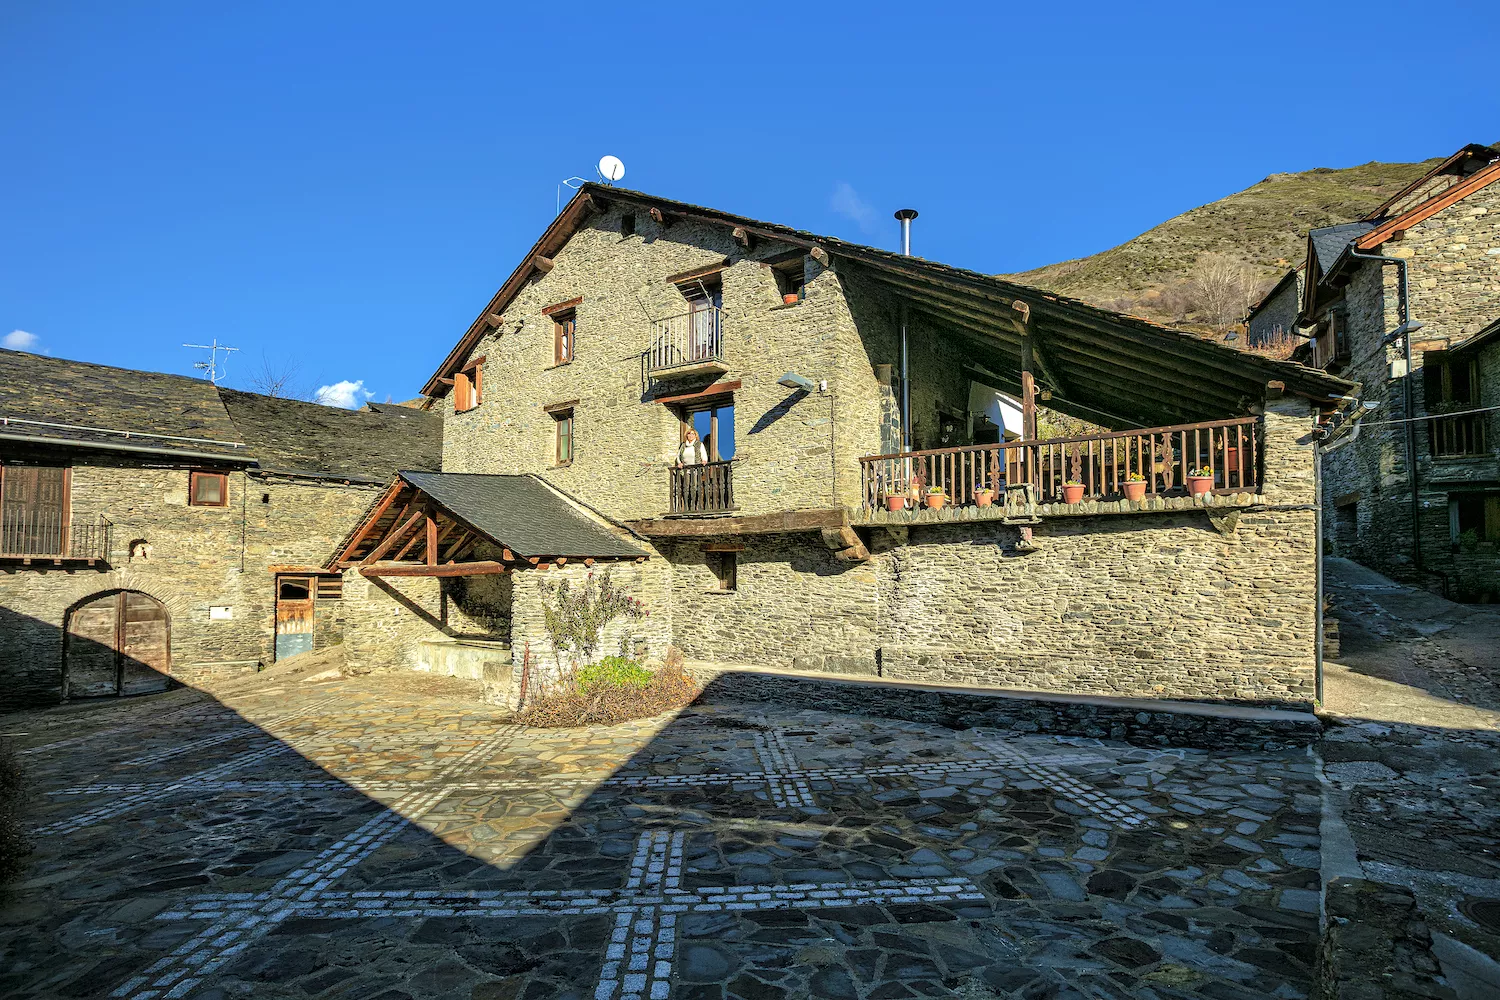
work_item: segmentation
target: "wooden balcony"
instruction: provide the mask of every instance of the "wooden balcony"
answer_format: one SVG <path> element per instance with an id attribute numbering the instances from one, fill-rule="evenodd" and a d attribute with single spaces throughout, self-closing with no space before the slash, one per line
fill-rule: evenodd
<path id="1" fill-rule="evenodd" d="M 1258 493 L 1261 485 L 1262 448 L 1259 418 L 1247 417 L 1201 423 L 1108 433 L 1094 436 L 1015 442 L 874 456 L 861 459 L 864 506 L 879 509 L 890 495 L 921 496 L 931 487 L 942 488 L 950 505 L 970 505 L 979 489 L 1001 490 L 1025 483 L 1035 487 L 1038 504 L 1063 503 L 1065 483 L 1082 483 L 1084 501 L 1123 499 L 1124 485 L 1132 474 L 1144 476 L 1145 498 L 1188 495 L 1188 473 L 1205 468 L 1211 473 L 1213 493 Z"/>
<path id="2" fill-rule="evenodd" d="M 1431 451 L 1434 458 L 1450 458 L 1483 456 L 1488 455 L 1486 425 L 1488 414 L 1474 413 L 1437 418 L 1429 421 Z"/>
<path id="3" fill-rule="evenodd" d="M 102 517 L 84 517 L 66 521 L 60 513 L 29 511 L 8 511 L 0 522 L 0 560 L 28 563 L 99 562 L 109 558 L 111 524 Z"/>
<path id="4" fill-rule="evenodd" d="M 659 378 L 707 374 L 716 376 L 728 370 L 723 362 L 722 309 L 706 308 L 654 322 L 654 341 L 646 356 L 648 375 Z"/>
<path id="5" fill-rule="evenodd" d="M 719 461 L 670 469 L 670 514 L 677 515 L 713 514 L 735 510 L 732 482 L 732 461 Z"/>

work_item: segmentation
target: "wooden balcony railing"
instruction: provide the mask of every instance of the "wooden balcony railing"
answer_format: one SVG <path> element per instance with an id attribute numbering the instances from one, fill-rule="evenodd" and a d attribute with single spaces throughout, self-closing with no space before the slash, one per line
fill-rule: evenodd
<path id="1" fill-rule="evenodd" d="M 722 311 L 718 308 L 706 308 L 656 321 L 654 342 L 647 354 L 648 373 L 655 373 L 667 370 L 722 366 Z"/>
<path id="2" fill-rule="evenodd" d="M 1024 483 L 1035 486 L 1039 503 L 1062 503 L 1065 482 L 1082 482 L 1086 501 L 1123 498 L 1123 485 L 1133 473 L 1144 476 L 1146 497 L 1187 494 L 1187 474 L 1204 467 L 1212 471 L 1214 493 L 1260 492 L 1262 451 L 1259 417 L 1245 417 L 1201 423 L 1108 433 L 1102 435 L 951 448 L 861 458 L 864 503 L 872 509 L 883 504 L 887 496 L 940 486 L 952 505 L 972 503 L 977 489 L 998 490 Z"/>
<path id="3" fill-rule="evenodd" d="M 100 561 L 108 559 L 111 524 L 104 518 L 79 518 L 69 521 L 58 511 L 14 510 L 6 511 L 0 521 L 0 559 L 75 560 Z"/>
<path id="4" fill-rule="evenodd" d="M 670 483 L 671 503 L 670 510 L 672 514 L 691 514 L 723 512 L 734 508 L 732 481 L 732 461 L 720 461 L 671 469 Z"/>
<path id="5" fill-rule="evenodd" d="M 1486 421 L 1488 414 L 1478 413 L 1432 419 L 1429 423 L 1433 457 L 1466 457 L 1483 455 L 1487 452 Z"/>

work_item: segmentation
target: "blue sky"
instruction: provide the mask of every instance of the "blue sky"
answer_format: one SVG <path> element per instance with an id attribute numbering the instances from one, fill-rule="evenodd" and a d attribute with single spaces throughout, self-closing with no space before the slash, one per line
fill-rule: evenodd
<path id="1" fill-rule="evenodd" d="M 215 339 L 240 347 L 227 384 L 244 386 L 251 369 L 295 362 L 306 387 L 350 383 L 347 400 L 408 398 L 424 381 L 554 214 L 557 183 L 614 153 L 627 163 L 625 186 L 894 249 L 896 207 L 916 206 L 915 253 L 992 273 L 1018 270 L 1102 250 L 1180 212 L 1250 185 L 1272 172 L 1443 156 L 1468 141 L 1500 141 L 1500 89 L 1487 77 L 1500 42 L 1498 4 L 1449 4 L 1436 19 L 1386 3 L 1005 5 L 687 5 L 640 13 L 636 4 L 11 3 L 0 7 L 0 337 L 66 358 L 191 374 L 198 355 L 178 345 Z"/>

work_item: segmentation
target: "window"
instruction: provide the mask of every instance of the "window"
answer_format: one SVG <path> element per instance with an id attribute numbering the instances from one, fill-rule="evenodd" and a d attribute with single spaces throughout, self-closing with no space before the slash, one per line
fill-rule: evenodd
<path id="1" fill-rule="evenodd" d="M 632 213 L 624 213 L 621 218 L 621 232 L 622 236 L 630 236 L 635 234 L 636 230 L 636 216 Z"/>
<path id="2" fill-rule="evenodd" d="M 574 411 L 570 408 L 553 410 L 551 414 L 555 422 L 555 466 L 570 466 L 574 456 Z"/>
<path id="3" fill-rule="evenodd" d="M 706 550 L 705 557 L 707 564 L 716 577 L 718 591 L 732 592 L 737 590 L 737 550 Z"/>
<path id="4" fill-rule="evenodd" d="M 341 575 L 321 575 L 316 578 L 316 596 L 318 600 L 326 600 L 341 599 L 343 579 Z"/>
<path id="5" fill-rule="evenodd" d="M 570 363 L 574 358 L 576 334 L 576 311 L 570 310 L 553 314 L 554 330 L 554 364 Z"/>
<path id="6" fill-rule="evenodd" d="M 312 592 L 309 579 L 305 577 L 280 577 L 278 581 L 277 601 L 305 601 L 311 599 Z"/>
<path id="7" fill-rule="evenodd" d="M 734 418 L 734 405 L 732 397 L 722 397 L 717 400 L 684 410 L 681 418 L 680 439 L 685 445 L 689 429 L 696 431 L 708 462 L 728 461 L 734 458 L 736 452 Z"/>
<path id="8" fill-rule="evenodd" d="M 1450 494 L 1450 526 L 1453 545 L 1457 548 L 1469 548 L 1480 542 L 1500 542 L 1500 493 L 1471 492 Z"/>
<path id="9" fill-rule="evenodd" d="M 3 464 L 0 468 L 0 555 L 55 555 L 64 552 L 68 535 L 70 470 L 64 467 L 30 466 Z"/>
<path id="10" fill-rule="evenodd" d="M 482 389 L 482 367 L 486 358 L 482 357 L 473 361 L 454 376 L 454 409 L 456 413 L 465 412 L 481 405 Z"/>
<path id="11" fill-rule="evenodd" d="M 189 504 L 195 506 L 226 506 L 228 502 L 227 475 L 223 473 L 195 471 L 190 473 L 189 496 Z"/>
<path id="12" fill-rule="evenodd" d="M 1435 415 L 1473 409 L 1480 404 L 1477 362 L 1472 356 L 1449 360 L 1446 352 L 1426 352 L 1422 369 L 1425 401 L 1428 413 Z M 1487 413 L 1468 413 L 1428 420 L 1430 451 L 1436 457 L 1453 457 L 1487 455 Z"/>
<path id="13" fill-rule="evenodd" d="M 799 255 L 793 259 L 775 263 L 772 267 L 778 290 L 784 303 L 800 302 L 805 296 L 805 277 L 804 258 Z"/>

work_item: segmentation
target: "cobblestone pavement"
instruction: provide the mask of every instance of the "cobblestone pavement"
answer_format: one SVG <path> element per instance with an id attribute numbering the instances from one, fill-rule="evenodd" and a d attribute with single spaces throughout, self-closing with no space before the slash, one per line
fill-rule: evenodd
<path id="1" fill-rule="evenodd" d="M 37 854 L 0 912 L 0 995 L 62 997 L 578 998 L 588 1000 L 815 997 L 1304 998 L 1318 933 L 1321 789 L 1313 757 L 1303 752 L 1153 751 L 1089 740 L 954 730 L 846 715 L 719 704 L 629 725 L 570 731 L 519 730 L 487 707 L 390 691 L 369 679 L 263 689 L 218 704 L 182 694 L 71 713 L 60 730 L 53 712 L 8 718 L 33 781 Z"/>

